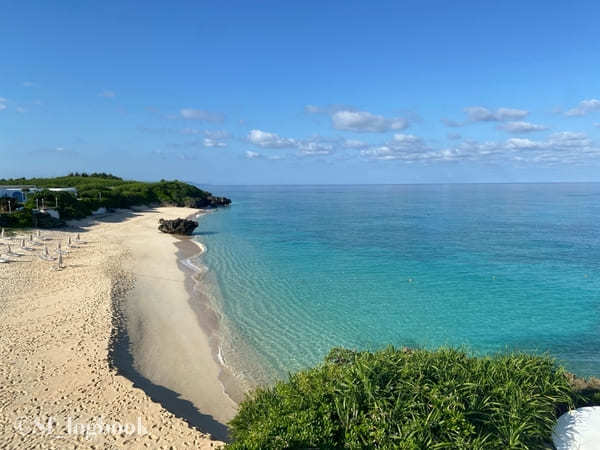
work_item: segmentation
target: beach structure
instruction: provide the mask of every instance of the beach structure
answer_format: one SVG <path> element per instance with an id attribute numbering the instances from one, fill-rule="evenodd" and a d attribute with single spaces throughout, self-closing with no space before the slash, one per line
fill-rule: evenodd
<path id="1" fill-rule="evenodd" d="M 33 185 L 0 185 L 0 197 L 8 197 L 13 199 L 19 202 L 25 202 L 27 198 L 30 194 L 44 190 L 44 188 L 39 188 Z M 74 187 L 61 187 L 59 188 L 47 188 L 48 191 L 55 192 L 67 192 L 77 196 L 77 189 Z"/>
<path id="2" fill-rule="evenodd" d="M 554 445 L 557 450 L 564 450 L 579 449 L 584 450 L 589 449 L 591 450 L 600 448 L 600 406 L 590 406 L 569 411 L 560 417 L 554 427 L 552 437 Z"/>
<path id="3" fill-rule="evenodd" d="M 67 250 L 63 250 L 61 242 L 59 241 L 57 244 L 57 246 L 56 253 L 60 255 L 67 254 L 68 254 L 68 252 Z"/>
<path id="4" fill-rule="evenodd" d="M 30 185 L 2 185 L 0 188 L 0 197 L 6 197 L 11 198 L 18 202 L 24 202 L 29 194 L 34 191 L 37 187 Z"/>
<path id="5" fill-rule="evenodd" d="M 62 253 L 59 253 L 58 257 L 57 268 L 59 270 L 63 269 L 64 267 L 62 255 Z"/>
<path id="6" fill-rule="evenodd" d="M 7 244 L 7 251 L 6 255 L 9 256 L 20 256 L 22 255 L 12 252 L 12 250 L 10 244 Z"/>
<path id="7" fill-rule="evenodd" d="M 5 231 L 3 226 L 1 229 L 0 235 L 0 239 L 4 240 L 5 238 Z"/>
<path id="8" fill-rule="evenodd" d="M 44 246 L 44 250 L 43 248 L 42 253 L 39 257 L 44 260 L 51 261 L 55 259 L 49 254 L 48 248 L 45 244 Z"/>

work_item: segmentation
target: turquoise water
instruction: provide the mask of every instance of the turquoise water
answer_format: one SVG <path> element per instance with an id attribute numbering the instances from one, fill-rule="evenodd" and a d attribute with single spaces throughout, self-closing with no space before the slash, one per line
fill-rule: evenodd
<path id="1" fill-rule="evenodd" d="M 600 375 L 600 184 L 519 185 L 413 185 L 377 186 L 210 187 L 215 193 L 233 198 L 233 205 L 201 219 L 197 234 L 208 250 L 201 260 L 209 268 L 208 289 L 215 307 L 222 313 L 222 351 L 225 362 L 253 383 L 269 381 L 318 362 L 334 346 L 373 350 L 390 344 L 432 348 L 442 345 L 464 346 L 474 353 L 490 353 L 509 349 L 548 352 L 580 375 Z"/>

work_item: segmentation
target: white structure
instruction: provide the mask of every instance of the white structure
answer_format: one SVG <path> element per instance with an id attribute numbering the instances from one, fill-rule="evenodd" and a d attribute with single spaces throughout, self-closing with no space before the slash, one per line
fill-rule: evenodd
<path id="1" fill-rule="evenodd" d="M 27 195 L 32 192 L 35 192 L 36 186 L 20 185 L 15 185 L 13 186 L 0 186 L 0 198 L 7 197 L 14 199 L 19 202 L 25 202 Z"/>
<path id="2" fill-rule="evenodd" d="M 44 190 L 43 188 L 39 188 L 35 186 L 31 185 L 12 185 L 8 186 L 0 186 L 0 198 L 7 197 L 12 198 L 19 202 L 24 202 L 31 193 L 38 192 Z M 73 187 L 63 187 L 59 188 L 48 188 L 49 191 L 54 192 L 67 192 L 77 196 L 77 189 Z"/>
<path id="3" fill-rule="evenodd" d="M 562 415 L 557 421 L 553 430 L 552 439 L 557 450 L 600 450 L 600 406 L 595 406 L 591 407 L 585 407 L 570 411 Z"/>

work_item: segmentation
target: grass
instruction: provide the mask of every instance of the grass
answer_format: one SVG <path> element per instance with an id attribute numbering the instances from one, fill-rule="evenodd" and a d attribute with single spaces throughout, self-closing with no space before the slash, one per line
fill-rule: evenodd
<path id="1" fill-rule="evenodd" d="M 558 416 L 567 410 L 592 400 L 576 393 L 565 371 L 548 357 L 517 353 L 487 357 L 473 357 L 460 350 L 442 349 L 434 351 L 398 349 L 391 347 L 375 353 L 334 349 L 320 366 L 291 375 L 288 381 L 278 383 L 272 387 L 259 389 L 249 395 L 230 424 L 233 440 L 230 449 L 282 449 L 286 448 L 353 449 L 365 448 L 400 449 L 542 449 L 551 441 L 551 429 Z"/>

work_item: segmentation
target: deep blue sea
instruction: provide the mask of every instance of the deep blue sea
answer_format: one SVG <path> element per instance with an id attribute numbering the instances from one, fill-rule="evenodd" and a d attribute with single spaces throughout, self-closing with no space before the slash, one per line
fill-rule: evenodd
<path id="1" fill-rule="evenodd" d="M 468 185 L 435 185 L 208 187 L 213 193 L 233 198 L 233 205 L 202 218 L 196 236 L 208 248 L 201 261 L 209 268 L 206 286 L 214 307 L 222 314 L 221 335 L 222 357 L 235 371 L 253 382 L 270 381 L 320 361 L 334 345 L 357 349 L 376 349 L 389 345 L 433 348 L 445 345 L 462 346 L 472 353 L 485 354 L 514 349 L 549 353 L 579 375 L 600 375 L 600 184 L 474 184 Z"/>

